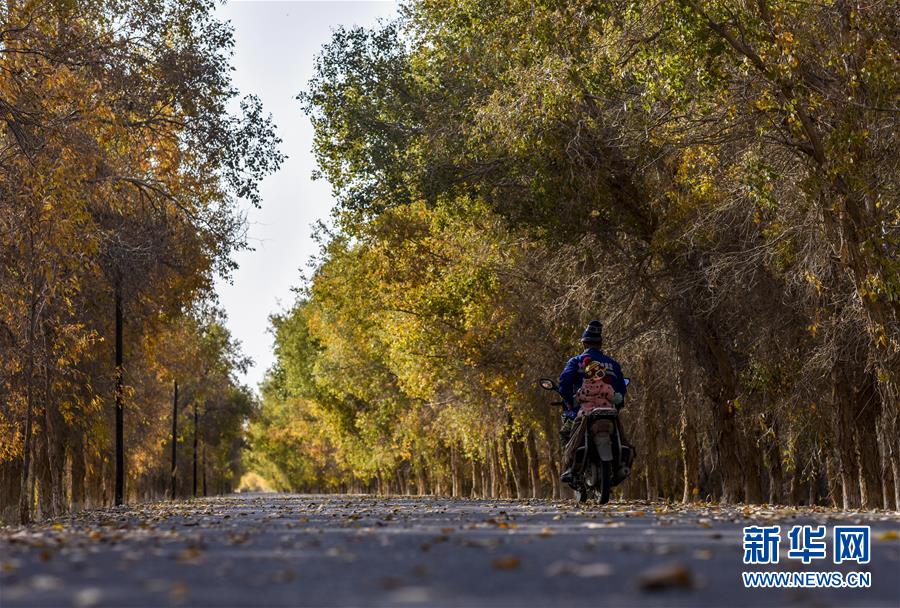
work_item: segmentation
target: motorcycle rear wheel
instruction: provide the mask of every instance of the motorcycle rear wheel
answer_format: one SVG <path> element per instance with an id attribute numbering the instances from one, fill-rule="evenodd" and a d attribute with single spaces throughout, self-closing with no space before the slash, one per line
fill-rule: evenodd
<path id="1" fill-rule="evenodd" d="M 600 482 L 600 476 L 598 466 L 593 462 L 584 464 L 580 477 L 578 486 L 575 490 L 577 502 L 582 503 L 586 502 L 596 495 L 597 489 Z"/>
<path id="2" fill-rule="evenodd" d="M 609 502 L 612 483 L 612 463 L 608 461 L 602 461 L 600 469 L 600 485 L 599 500 L 600 504 L 606 504 Z"/>

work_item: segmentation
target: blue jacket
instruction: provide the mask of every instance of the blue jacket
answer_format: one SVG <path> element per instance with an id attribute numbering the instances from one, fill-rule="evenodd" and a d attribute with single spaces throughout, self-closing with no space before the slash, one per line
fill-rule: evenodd
<path id="1" fill-rule="evenodd" d="M 625 396 L 627 389 L 619 363 L 596 348 L 589 348 L 579 355 L 571 358 L 567 363 L 559 378 L 559 389 L 568 411 L 575 411 L 574 395 L 581 386 L 584 380 L 583 361 L 587 356 L 592 361 L 600 362 L 606 369 L 606 375 L 610 377 L 615 391 Z"/>

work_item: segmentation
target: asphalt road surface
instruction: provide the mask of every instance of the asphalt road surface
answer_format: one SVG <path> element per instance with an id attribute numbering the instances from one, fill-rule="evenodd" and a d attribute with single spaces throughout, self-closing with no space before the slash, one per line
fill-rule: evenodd
<path id="1" fill-rule="evenodd" d="M 572 502 L 464 500 L 402 497 L 284 495 L 240 495 L 91 512 L 27 528 L 0 528 L 0 607 L 25 606 L 355 606 L 825 606 L 900 606 L 900 519 L 896 513 L 842 513 L 838 511 L 757 507 L 688 506 L 632 502 L 581 506 Z M 829 559 L 807 566 L 786 558 L 787 540 L 783 540 L 779 566 L 743 566 L 742 526 L 777 524 L 785 531 L 799 522 L 833 525 L 854 523 L 872 525 L 871 563 L 833 565 Z M 747 570 L 871 572 L 870 589 L 744 589 L 740 572 Z"/>

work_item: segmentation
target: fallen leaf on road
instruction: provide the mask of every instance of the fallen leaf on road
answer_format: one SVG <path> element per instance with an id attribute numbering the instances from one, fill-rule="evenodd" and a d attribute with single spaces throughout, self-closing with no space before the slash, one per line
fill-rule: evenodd
<path id="1" fill-rule="evenodd" d="M 185 563 L 195 564 L 201 562 L 201 552 L 198 548 L 194 547 L 190 547 L 183 550 L 178 556 L 178 561 Z"/>
<path id="2" fill-rule="evenodd" d="M 103 596 L 102 591 L 98 588 L 85 588 L 76 592 L 73 598 L 73 604 L 78 608 L 90 608 L 99 604 Z"/>
<path id="3" fill-rule="evenodd" d="M 492 565 L 494 569 L 503 570 L 510 570 L 518 568 L 521 562 L 520 558 L 516 556 L 505 556 L 493 560 Z"/>
<path id="4" fill-rule="evenodd" d="M 394 605 L 401 604 L 422 604 L 430 601 L 432 597 L 432 591 L 427 587 L 405 586 L 393 592 L 388 596 L 389 603 Z"/>
<path id="5" fill-rule="evenodd" d="M 282 570 L 278 570 L 271 575 L 270 580 L 273 583 L 288 583 L 293 581 L 296 577 L 295 571 L 288 569 L 284 569 Z"/>
<path id="6" fill-rule="evenodd" d="M 695 585 L 693 577 L 687 566 L 681 563 L 671 563 L 654 567 L 644 571 L 639 577 L 638 582 L 640 588 L 649 591 L 657 591 L 672 588 L 691 588 Z"/>
<path id="7" fill-rule="evenodd" d="M 396 577 L 384 577 L 379 581 L 379 585 L 386 590 L 395 590 L 401 588 L 404 584 L 402 580 Z"/>
<path id="8" fill-rule="evenodd" d="M 157 593 L 161 593 L 169 588 L 169 582 L 165 579 L 159 578 L 147 579 L 143 584 L 143 588 L 150 592 Z"/>
<path id="9" fill-rule="evenodd" d="M 183 602 L 186 598 L 189 590 L 187 585 L 183 582 L 181 581 L 173 583 L 169 591 L 170 598 L 175 602 L 179 603 Z"/>
<path id="10" fill-rule="evenodd" d="M 467 539 L 463 541 L 463 545 L 467 547 L 484 548 L 491 548 L 497 545 L 498 541 L 494 539 L 481 539 L 473 538 L 471 539 Z"/>
<path id="11" fill-rule="evenodd" d="M 62 580 L 57 577 L 49 575 L 35 575 L 30 579 L 29 583 L 32 588 L 36 590 L 45 591 L 53 590 L 62 587 Z"/>
<path id="12" fill-rule="evenodd" d="M 566 575 L 575 576 L 583 578 L 602 577 L 611 575 L 613 570 L 609 564 L 600 562 L 585 564 L 581 564 L 570 562 L 555 562 L 548 567 L 545 572 L 547 576 L 553 577 L 561 575 Z"/>

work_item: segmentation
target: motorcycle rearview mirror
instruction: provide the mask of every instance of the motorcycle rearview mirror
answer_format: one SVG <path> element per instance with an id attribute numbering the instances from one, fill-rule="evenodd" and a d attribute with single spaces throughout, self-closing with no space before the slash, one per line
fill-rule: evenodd
<path id="1" fill-rule="evenodd" d="M 540 378 L 539 383 L 540 387 L 545 390 L 556 390 L 556 385 L 554 381 L 550 379 L 546 378 Z"/>
<path id="2" fill-rule="evenodd" d="M 624 382 L 625 386 L 626 386 L 630 385 L 631 381 L 630 378 L 626 377 L 625 379 L 624 377 Z"/>

